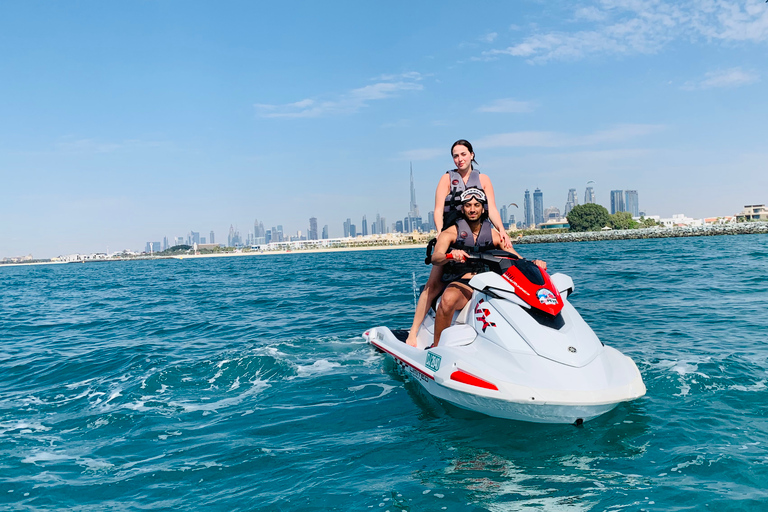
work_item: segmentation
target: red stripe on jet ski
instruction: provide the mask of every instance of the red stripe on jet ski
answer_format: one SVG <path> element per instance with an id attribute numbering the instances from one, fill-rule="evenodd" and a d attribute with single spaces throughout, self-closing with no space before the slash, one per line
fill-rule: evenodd
<path id="1" fill-rule="evenodd" d="M 458 382 L 483 388 L 498 391 L 498 388 L 493 384 L 470 374 L 462 370 L 458 370 L 451 373 L 450 379 Z"/>
<path id="2" fill-rule="evenodd" d="M 398 361 L 409 366 L 431 380 L 434 380 L 434 376 L 427 373 L 421 369 L 405 360 L 399 357 L 394 353 L 382 346 L 375 342 L 371 341 L 371 343 L 381 350 L 389 354 L 393 357 Z"/>

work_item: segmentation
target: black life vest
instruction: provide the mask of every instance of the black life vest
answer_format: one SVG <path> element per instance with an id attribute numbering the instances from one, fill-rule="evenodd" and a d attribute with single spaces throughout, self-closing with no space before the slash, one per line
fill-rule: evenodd
<path id="1" fill-rule="evenodd" d="M 443 230 L 455 223 L 461 218 L 462 206 L 460 198 L 462 193 L 468 188 L 474 187 L 483 190 L 480 180 L 480 175 L 479 171 L 472 169 L 465 184 L 463 179 L 456 169 L 445 172 L 449 174 L 450 186 L 450 190 L 444 201 L 443 218 Z M 487 213 L 488 206 L 486 201 L 483 205 Z"/>
<path id="2" fill-rule="evenodd" d="M 475 239 L 469 224 L 464 218 L 460 218 L 456 221 L 457 235 L 456 239 L 450 246 L 450 250 L 456 249 L 465 251 L 469 254 L 475 254 L 494 249 L 493 237 L 492 233 L 493 227 L 491 222 L 487 219 L 482 221 L 480 231 Z M 468 272 L 476 272 L 483 267 L 472 261 L 460 262 L 451 261 L 445 265 L 442 280 L 444 282 L 450 282 L 459 279 Z"/>

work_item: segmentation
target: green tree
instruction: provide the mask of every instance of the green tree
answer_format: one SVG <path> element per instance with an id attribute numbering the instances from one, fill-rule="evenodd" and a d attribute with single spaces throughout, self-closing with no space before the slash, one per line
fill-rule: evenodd
<path id="1" fill-rule="evenodd" d="M 575 206 L 568 214 L 567 219 L 570 227 L 570 231 L 578 232 L 599 230 L 605 226 L 610 224 L 611 217 L 607 210 L 602 206 L 594 203 L 589 203 Z"/>
<path id="2" fill-rule="evenodd" d="M 627 212 L 618 212 L 610 216 L 610 225 L 615 229 L 633 229 L 637 228 L 638 224 L 632 217 L 631 213 Z"/>

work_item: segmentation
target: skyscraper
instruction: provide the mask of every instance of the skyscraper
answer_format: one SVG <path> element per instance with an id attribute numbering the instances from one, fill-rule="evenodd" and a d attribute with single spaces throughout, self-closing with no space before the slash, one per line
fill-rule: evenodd
<path id="1" fill-rule="evenodd" d="M 410 168 L 410 203 L 409 216 L 414 217 L 420 217 L 419 209 L 416 203 L 416 199 L 414 182 L 413 177 L 412 162 Z"/>
<path id="2" fill-rule="evenodd" d="M 309 220 L 308 240 L 318 240 L 318 230 L 317 221 L 316 217 L 311 217 Z"/>
<path id="3" fill-rule="evenodd" d="M 638 194 L 637 190 L 625 190 L 625 203 L 626 211 L 630 212 L 633 217 L 639 217 L 639 205 Z"/>
<path id="4" fill-rule="evenodd" d="M 611 214 L 626 211 L 624 203 L 624 194 L 622 190 L 613 190 L 610 192 L 611 200 Z"/>
<path id="5" fill-rule="evenodd" d="M 587 186 L 585 190 L 584 200 L 584 204 L 591 204 L 595 203 L 595 194 L 594 190 L 592 186 Z"/>
<path id="6" fill-rule="evenodd" d="M 575 188 L 570 188 L 568 194 L 567 199 L 564 210 L 563 216 L 567 216 L 570 211 L 576 206 L 578 205 L 578 200 L 577 193 Z"/>
<path id="7" fill-rule="evenodd" d="M 324 240 L 329 238 L 329 234 L 328 225 L 324 225 L 322 232 L 322 239 L 324 239 Z"/>
<path id="8" fill-rule="evenodd" d="M 533 209 L 534 213 L 534 224 L 538 225 L 545 222 L 544 215 L 543 198 L 543 194 L 538 187 L 534 192 L 533 196 L 534 200 L 534 205 Z"/>
<path id="9" fill-rule="evenodd" d="M 529 190 L 526 189 L 524 197 L 524 213 L 525 227 L 530 228 L 534 224 L 533 207 Z"/>
<path id="10" fill-rule="evenodd" d="M 367 220 L 365 215 L 363 215 L 362 220 L 361 226 L 362 230 L 362 234 L 363 236 L 367 236 L 368 234 L 368 227 Z"/>
<path id="11" fill-rule="evenodd" d="M 505 228 L 506 227 L 508 223 L 508 216 L 507 205 L 503 205 L 499 210 L 500 216 L 503 224 Z"/>
<path id="12" fill-rule="evenodd" d="M 345 238 L 350 236 L 350 232 L 351 220 L 349 217 L 343 224 L 344 236 Z"/>
<path id="13" fill-rule="evenodd" d="M 422 222 L 418 206 L 417 207 L 416 200 L 415 189 L 413 177 L 412 163 L 411 162 L 410 171 L 410 206 L 408 216 L 405 220 L 405 231 L 409 232 L 412 231 L 421 230 L 421 224 Z"/>
<path id="14" fill-rule="evenodd" d="M 210 231 L 209 243 L 212 244 L 216 243 L 215 242 L 214 231 Z"/>

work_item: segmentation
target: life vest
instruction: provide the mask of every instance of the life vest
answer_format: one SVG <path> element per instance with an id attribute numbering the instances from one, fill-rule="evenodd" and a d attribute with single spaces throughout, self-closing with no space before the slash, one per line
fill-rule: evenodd
<path id="1" fill-rule="evenodd" d="M 480 180 L 480 175 L 479 171 L 472 169 L 465 184 L 463 179 L 456 169 L 445 172 L 449 174 L 450 186 L 450 190 L 444 201 L 443 218 L 443 230 L 455 223 L 461 218 L 462 206 L 460 199 L 461 194 L 468 188 L 473 187 L 483 190 Z M 487 202 L 482 203 L 487 213 L 488 209 Z"/>
<path id="2" fill-rule="evenodd" d="M 492 233 L 493 227 L 491 222 L 487 219 L 482 221 L 480 231 L 475 239 L 467 220 L 460 218 L 456 221 L 457 235 L 456 239 L 450 246 L 450 250 L 456 249 L 465 251 L 469 254 L 476 254 L 494 249 L 493 237 Z M 442 280 L 444 282 L 450 282 L 459 279 L 468 272 L 476 272 L 483 266 L 471 261 L 459 262 L 451 261 L 445 265 Z"/>

